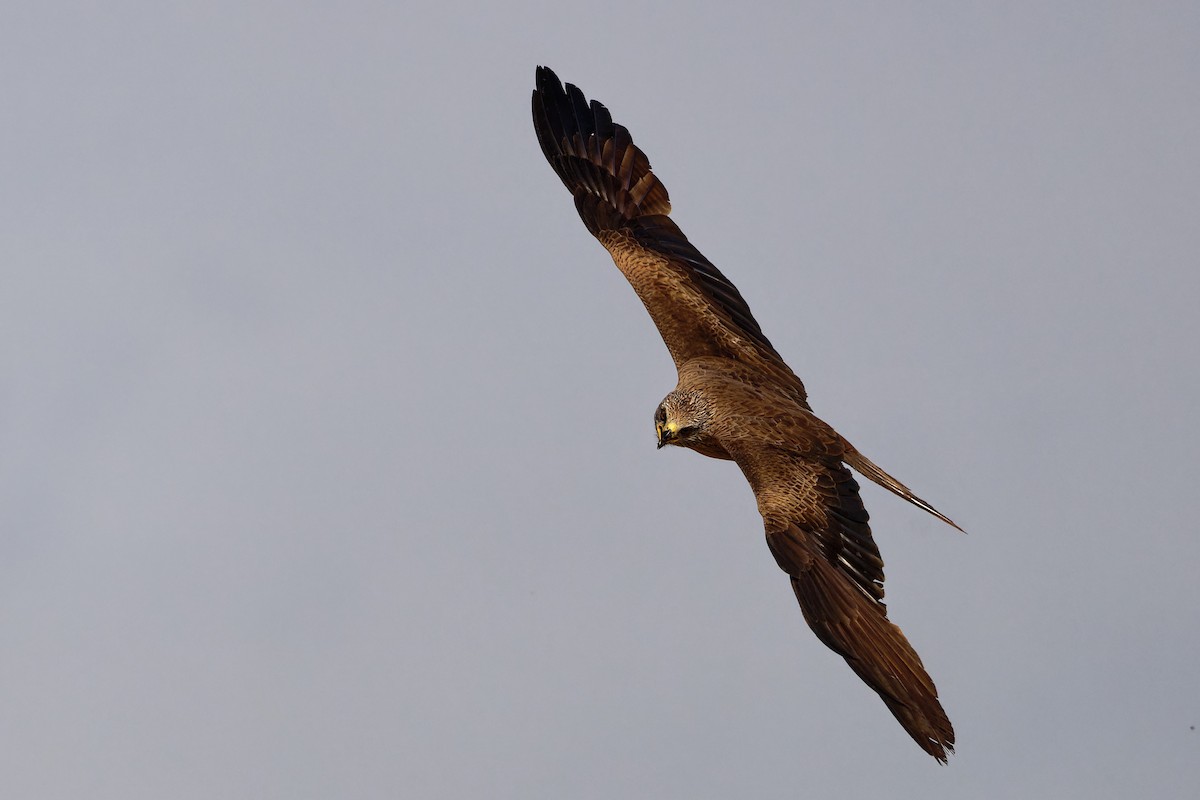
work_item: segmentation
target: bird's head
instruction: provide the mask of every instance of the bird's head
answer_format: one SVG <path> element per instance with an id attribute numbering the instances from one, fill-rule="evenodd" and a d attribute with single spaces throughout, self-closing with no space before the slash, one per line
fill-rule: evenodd
<path id="1" fill-rule="evenodd" d="M 654 416 L 658 448 L 668 445 L 690 446 L 698 443 L 711 416 L 708 406 L 704 399 L 696 392 L 676 390 L 667 395 L 657 409 Z"/>

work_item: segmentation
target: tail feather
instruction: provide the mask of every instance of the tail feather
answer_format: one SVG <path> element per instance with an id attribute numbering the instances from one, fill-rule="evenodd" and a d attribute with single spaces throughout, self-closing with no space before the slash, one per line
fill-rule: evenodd
<path id="1" fill-rule="evenodd" d="M 860 474 L 929 513 L 960 531 L 965 532 L 961 527 L 926 501 L 917 496 L 901 482 L 887 473 L 847 443 L 847 449 L 844 455 L 844 461 Z"/>

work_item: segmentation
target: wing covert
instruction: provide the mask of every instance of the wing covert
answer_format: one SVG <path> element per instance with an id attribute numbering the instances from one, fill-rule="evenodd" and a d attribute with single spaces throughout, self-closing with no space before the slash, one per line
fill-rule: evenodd
<path id="1" fill-rule="evenodd" d="M 769 531 L 794 526 L 806 533 L 815 552 L 883 610 L 884 586 L 884 562 L 869 526 L 869 515 L 860 497 L 858 483 L 849 469 L 841 461 L 841 439 L 823 439 L 821 430 L 813 429 L 806 453 L 769 446 L 752 448 L 725 445 L 749 479 Z M 792 440 L 793 447 L 802 440 L 797 437 Z M 790 435 L 797 436 L 793 425 Z"/>
<path id="2" fill-rule="evenodd" d="M 538 67 L 532 101 L 533 122 L 543 154 L 573 196 L 579 215 L 590 232 L 603 244 L 646 306 L 677 366 L 698 356 L 720 356 L 752 364 L 776 381 L 788 385 L 788 393 L 804 405 L 807 399 L 801 380 L 787 366 L 763 332 L 737 288 L 689 240 L 669 216 L 671 206 L 667 190 L 652 171 L 647 157 L 634 143 L 626 127 L 614 123 L 607 109 L 597 101 L 588 102 L 577 86 L 562 84 L 550 68 Z"/>
<path id="3" fill-rule="evenodd" d="M 953 727 L 938 699 L 936 687 L 901 630 L 888 620 L 883 598 L 883 561 L 870 533 L 867 514 L 858 495 L 858 484 L 842 462 L 836 444 L 818 436 L 809 440 L 804 454 L 767 448 L 726 447 L 752 483 L 763 516 L 768 546 L 781 569 L 787 573 L 807 624 L 825 645 L 843 657 L 859 677 L 878 694 L 905 730 L 927 752 L 944 763 L 955 742 Z"/>

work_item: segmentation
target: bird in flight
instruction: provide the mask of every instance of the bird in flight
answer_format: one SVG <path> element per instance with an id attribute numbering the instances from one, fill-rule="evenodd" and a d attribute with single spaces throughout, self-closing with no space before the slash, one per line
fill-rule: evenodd
<path id="1" fill-rule="evenodd" d="M 883 562 L 850 468 L 958 529 L 957 525 L 863 455 L 811 410 L 804 386 L 767 339 L 738 290 L 687 238 L 670 217 L 669 195 L 625 127 L 614 123 L 607 108 L 568 83 L 564 86 L 550 68 L 538 67 L 532 101 L 533 123 L 543 154 L 572 195 L 583 224 L 606 248 L 649 312 L 677 366 L 678 384 L 658 406 L 654 418 L 658 446 L 682 446 L 714 458 L 733 460 L 748 479 L 764 522 L 768 547 L 790 581 L 807 623 L 823 643 L 839 655 L 881 698 L 909 735 L 929 754 L 944 763 L 954 744 L 954 732 L 929 675 L 900 629 L 889 621 L 883 599 Z"/>

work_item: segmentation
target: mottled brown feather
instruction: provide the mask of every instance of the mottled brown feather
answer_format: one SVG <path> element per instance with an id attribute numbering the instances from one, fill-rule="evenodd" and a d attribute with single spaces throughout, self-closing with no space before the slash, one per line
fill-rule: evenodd
<path id="1" fill-rule="evenodd" d="M 585 226 L 605 246 L 648 310 L 676 364 L 680 381 L 655 418 L 662 428 L 669 400 L 674 413 L 691 415 L 666 443 L 682 445 L 714 458 L 731 458 L 739 465 L 756 495 L 771 552 L 789 577 L 806 621 L 824 644 L 844 657 L 853 670 L 879 694 L 898 721 L 925 751 L 944 762 L 954 743 L 954 731 L 939 702 L 935 686 L 899 628 L 889 622 L 885 605 L 883 560 L 873 538 L 856 480 L 846 465 L 948 523 L 955 524 L 877 466 L 810 411 L 804 387 L 764 335 L 736 287 L 692 245 L 671 219 L 668 193 L 624 127 L 613 123 L 607 109 L 569 84 L 564 87 L 551 70 L 539 66 L 533 100 L 534 125 L 544 155 L 569 190 Z"/>
<path id="2" fill-rule="evenodd" d="M 761 446 L 762 432 L 755 430 L 752 418 L 744 418 L 735 437 L 717 437 L 743 471 L 754 490 L 765 525 L 768 546 L 782 570 L 787 572 L 807 623 L 825 645 L 843 657 L 864 682 L 877 692 L 902 726 L 923 749 L 943 763 L 954 744 L 954 730 L 939 701 L 935 685 L 900 629 L 889 621 L 883 599 L 883 562 L 871 534 L 857 485 L 838 455 L 827 454 L 831 443 L 821 435 L 796 440 L 796 447 Z"/>
<path id="3" fill-rule="evenodd" d="M 538 67 L 532 102 L 534 126 L 544 155 L 573 196 L 582 221 L 608 251 L 650 313 L 677 367 L 696 356 L 717 355 L 750 363 L 773 378 L 799 403 L 807 403 L 805 388 L 767 339 L 738 289 L 688 239 L 668 215 L 671 209 L 667 190 L 651 170 L 649 161 L 622 126 L 613 123 L 607 109 L 594 99 L 589 105 L 576 86 L 561 83 L 549 68 Z"/>

